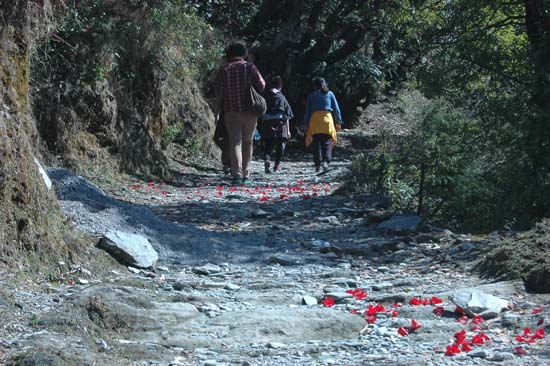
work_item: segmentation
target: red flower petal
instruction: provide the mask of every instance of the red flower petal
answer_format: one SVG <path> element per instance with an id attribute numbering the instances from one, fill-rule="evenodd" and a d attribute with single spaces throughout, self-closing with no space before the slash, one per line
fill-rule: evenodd
<path id="1" fill-rule="evenodd" d="M 528 353 L 522 348 L 524 347 L 518 346 L 513 349 L 513 353 L 519 355 L 525 355 Z"/>
<path id="2" fill-rule="evenodd" d="M 462 352 L 457 344 L 453 344 L 447 346 L 445 354 L 447 356 L 453 356 L 460 353 Z"/>
<path id="3" fill-rule="evenodd" d="M 464 311 L 461 307 L 457 306 L 456 305 L 455 312 L 456 313 L 461 316 L 464 315 Z"/>
<path id="4" fill-rule="evenodd" d="M 539 326 L 543 325 L 544 321 L 544 318 L 542 317 L 538 320 L 537 325 L 538 326 Z"/>
<path id="5" fill-rule="evenodd" d="M 419 298 L 413 298 L 409 300 L 409 304 L 413 306 L 418 306 L 422 304 L 422 300 Z"/>
<path id="6" fill-rule="evenodd" d="M 400 327 L 397 331 L 399 335 L 404 336 L 410 335 L 409 334 L 409 333 L 406 328 Z"/>
<path id="7" fill-rule="evenodd" d="M 439 298 L 434 296 L 430 300 L 430 305 L 438 305 L 443 303 L 442 299 Z"/>
<path id="8" fill-rule="evenodd" d="M 531 331 L 530 328 L 527 327 L 523 329 L 523 335 L 525 336 L 529 336 L 531 335 Z"/>
<path id="9" fill-rule="evenodd" d="M 466 315 L 464 315 L 454 321 L 459 322 L 463 324 L 467 324 L 469 319 L 468 318 Z"/>
<path id="10" fill-rule="evenodd" d="M 533 338 L 539 339 L 543 339 L 545 336 L 545 332 L 543 328 L 540 328 L 534 333 Z"/>
<path id="11" fill-rule="evenodd" d="M 477 345 L 482 345 L 489 341 L 489 337 L 484 334 L 485 333 L 481 332 L 477 334 L 472 338 L 472 344 Z"/>
<path id="12" fill-rule="evenodd" d="M 322 305 L 326 307 L 331 307 L 335 305 L 335 302 L 333 298 L 328 296 L 321 300 Z"/>
<path id="13" fill-rule="evenodd" d="M 413 331 L 421 328 L 422 327 L 420 323 L 413 319 L 411 321 L 411 325 L 410 329 Z"/>
<path id="14" fill-rule="evenodd" d="M 358 313 L 357 309 L 353 309 L 349 312 L 352 314 L 357 314 Z"/>
<path id="15" fill-rule="evenodd" d="M 398 311 L 397 310 L 393 310 L 392 313 L 392 317 L 398 317 Z"/>
<path id="16" fill-rule="evenodd" d="M 444 307 L 440 306 L 434 308 L 433 312 L 436 316 L 440 316 L 441 317 L 444 313 Z"/>
<path id="17" fill-rule="evenodd" d="M 472 318 L 472 323 L 476 324 L 476 325 L 480 324 L 485 320 L 479 315 L 474 315 L 473 320 Z"/>
<path id="18" fill-rule="evenodd" d="M 373 316 L 368 316 L 366 317 L 366 321 L 370 324 L 371 324 L 375 323 L 376 319 L 376 316 L 372 315 Z"/>
<path id="19" fill-rule="evenodd" d="M 472 346 L 466 341 L 465 341 L 461 343 L 461 350 L 464 352 L 469 352 L 473 350 Z"/>
<path id="20" fill-rule="evenodd" d="M 454 338 L 455 337 L 457 343 L 460 343 L 464 342 L 465 338 L 466 338 L 466 334 L 465 330 L 461 330 L 461 331 L 454 334 Z"/>
<path id="21" fill-rule="evenodd" d="M 538 307 L 533 309 L 531 314 L 533 315 L 540 314 L 543 310 L 544 309 L 541 305 L 541 307 Z"/>

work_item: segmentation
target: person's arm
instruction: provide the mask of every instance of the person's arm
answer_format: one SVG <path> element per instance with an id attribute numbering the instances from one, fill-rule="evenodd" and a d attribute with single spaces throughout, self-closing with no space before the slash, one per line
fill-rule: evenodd
<path id="1" fill-rule="evenodd" d="M 338 120 L 336 122 L 341 125 L 343 124 L 343 122 L 340 109 L 337 101 L 333 93 L 331 92 L 330 91 L 331 103 L 331 107 L 335 113 L 337 117 Z"/>
<path id="2" fill-rule="evenodd" d="M 264 91 L 266 83 L 258 69 L 255 64 L 251 64 L 250 70 L 251 72 L 251 80 L 252 84 L 256 90 L 260 93 Z"/>

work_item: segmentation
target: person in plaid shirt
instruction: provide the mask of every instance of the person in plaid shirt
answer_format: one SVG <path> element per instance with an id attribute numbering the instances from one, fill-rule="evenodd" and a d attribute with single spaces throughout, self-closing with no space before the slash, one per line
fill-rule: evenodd
<path id="1" fill-rule="evenodd" d="M 241 183 L 249 179 L 253 148 L 253 137 L 258 117 L 247 111 L 250 100 L 250 83 L 260 94 L 265 89 L 265 82 L 257 67 L 245 60 L 247 53 L 246 47 L 238 42 L 228 46 L 226 50 L 227 62 L 219 69 L 216 84 L 216 116 L 223 109 L 224 117 L 229 139 L 231 159 L 231 173 L 235 183 Z"/>

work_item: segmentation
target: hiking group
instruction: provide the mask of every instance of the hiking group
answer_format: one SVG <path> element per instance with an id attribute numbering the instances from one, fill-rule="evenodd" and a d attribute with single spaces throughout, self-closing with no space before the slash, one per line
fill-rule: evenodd
<path id="1" fill-rule="evenodd" d="M 262 75 L 255 64 L 247 61 L 247 49 L 242 43 L 232 43 L 226 49 L 226 62 L 219 70 L 215 84 L 216 100 L 214 111 L 218 120 L 214 139 L 222 151 L 222 163 L 226 174 L 231 174 L 234 185 L 246 182 L 250 175 L 254 136 L 257 126 L 262 140 L 265 173 L 279 172 L 287 143 L 291 136 L 289 121 L 294 117 L 292 109 L 282 91 L 283 85 L 281 77 L 277 76 L 271 79 L 267 85 Z M 303 124 L 306 136 L 306 146 L 311 146 L 316 172 L 327 171 L 332 158 L 332 150 L 336 140 L 336 134 L 343 122 L 339 106 L 335 96 L 328 88 L 326 81 L 320 77 L 315 77 L 312 82 L 313 90 L 307 95 Z M 258 97 L 258 93 L 263 93 L 263 97 Z"/>

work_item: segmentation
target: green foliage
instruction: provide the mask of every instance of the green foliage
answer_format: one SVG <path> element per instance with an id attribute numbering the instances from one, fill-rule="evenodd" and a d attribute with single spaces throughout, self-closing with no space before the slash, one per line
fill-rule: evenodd
<path id="1" fill-rule="evenodd" d="M 484 163 L 479 147 L 479 121 L 464 111 L 455 108 L 449 103 L 443 100 L 434 100 L 423 107 L 414 118 L 415 126 L 411 135 L 395 150 L 383 145 L 376 154 L 359 156 L 354 162 L 352 168 L 352 176 L 362 178 L 354 183 L 367 190 L 383 192 L 391 198 L 396 209 L 407 211 L 413 210 L 434 221 L 441 221 L 448 225 L 479 229 L 486 223 L 476 215 L 483 214 L 488 217 L 488 203 L 492 197 L 490 184 L 485 176 Z"/>

